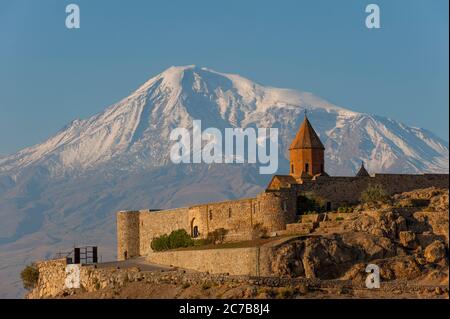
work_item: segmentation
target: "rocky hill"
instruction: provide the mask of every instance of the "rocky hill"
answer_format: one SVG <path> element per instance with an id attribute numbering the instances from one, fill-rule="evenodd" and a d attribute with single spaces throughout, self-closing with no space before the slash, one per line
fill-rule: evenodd
<path id="1" fill-rule="evenodd" d="M 65 274 L 62 268 L 55 272 L 52 267 L 49 275 L 44 270 L 36 288 L 27 297 L 32 298 L 52 297 L 61 298 L 337 298 L 448 298 L 449 270 L 449 238 L 448 189 L 428 188 L 395 195 L 385 202 L 375 203 L 371 211 L 359 206 L 353 207 L 353 211 L 337 215 L 332 213 L 320 222 L 315 231 L 307 235 L 293 236 L 275 247 L 274 256 L 271 261 L 271 277 L 232 276 L 224 274 L 210 274 L 178 269 L 147 271 L 138 267 L 86 267 L 82 290 L 67 290 L 63 288 L 62 281 L 55 273 Z M 367 275 L 365 271 L 367 264 L 376 264 L 380 269 L 381 289 L 368 289 L 364 286 Z"/>

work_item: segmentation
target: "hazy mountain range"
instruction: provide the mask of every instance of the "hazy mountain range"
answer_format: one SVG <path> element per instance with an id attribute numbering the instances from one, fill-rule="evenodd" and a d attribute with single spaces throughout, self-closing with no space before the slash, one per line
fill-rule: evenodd
<path id="1" fill-rule="evenodd" d="M 191 128 L 193 119 L 201 119 L 203 128 L 214 127 L 222 129 L 229 127 L 277 127 L 280 134 L 280 173 L 288 173 L 287 149 L 303 118 L 304 109 L 326 148 L 326 171 L 332 175 L 353 175 L 363 160 L 370 173 L 379 172 L 412 173 L 435 172 L 448 173 L 449 163 L 448 143 L 427 130 L 411 127 L 384 117 L 360 113 L 336 106 L 310 93 L 262 86 L 238 75 L 226 74 L 192 66 L 170 68 L 149 80 L 128 97 L 87 119 L 73 121 L 45 142 L 0 158 L 0 279 L 0 297 L 20 296 L 21 284 L 18 273 L 28 261 L 51 256 L 60 249 L 70 249 L 73 244 L 91 243 L 99 245 L 104 259 L 112 259 L 115 253 L 115 212 L 120 209 L 165 208 L 186 205 L 193 203 L 252 196 L 263 189 L 271 176 L 260 175 L 255 165 L 200 164 L 172 164 L 169 158 L 169 132 L 176 127 Z"/>

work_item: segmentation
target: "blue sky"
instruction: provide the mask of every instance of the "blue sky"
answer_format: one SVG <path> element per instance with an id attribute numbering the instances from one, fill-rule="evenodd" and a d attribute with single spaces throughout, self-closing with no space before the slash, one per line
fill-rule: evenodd
<path id="1" fill-rule="evenodd" d="M 449 86 L 448 0 L 420 1 L 360 1 L 354 0 L 330 1 L 275 1 L 147 0 L 112 1 L 100 0 L 0 0 L 0 154 L 4 155 L 43 141 L 73 119 L 87 117 L 102 110 L 134 90 L 143 82 L 172 65 L 194 64 L 223 72 L 238 73 L 262 84 L 310 91 L 338 105 L 358 111 L 390 117 L 410 125 L 426 128 L 448 141 Z M 379 4 L 381 11 L 381 29 L 371 31 L 365 27 L 365 6 L 370 3 Z M 65 6 L 70 3 L 79 4 L 81 11 L 81 30 L 65 29 Z"/>

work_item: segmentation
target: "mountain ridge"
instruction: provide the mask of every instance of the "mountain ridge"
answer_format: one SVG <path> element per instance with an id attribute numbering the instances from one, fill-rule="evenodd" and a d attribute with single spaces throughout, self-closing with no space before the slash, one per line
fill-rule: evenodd
<path id="1" fill-rule="evenodd" d="M 171 68 L 151 78 L 126 97 L 88 118 L 75 120 L 42 143 L 24 149 L 14 154 L 0 158 L 0 243 L 0 259 L 3 263 L 0 272 L 0 297 L 18 297 L 23 291 L 18 280 L 21 268 L 30 261 L 49 257 L 59 250 L 63 251 L 75 243 L 87 242 L 99 245 L 105 261 L 115 257 L 115 212 L 119 210 L 154 208 L 170 208 L 211 201 L 251 197 L 264 189 L 270 179 L 270 175 L 260 175 L 255 165 L 245 164 L 172 164 L 169 158 L 170 143 L 169 135 L 172 128 L 181 127 L 192 129 L 192 120 L 202 120 L 202 128 L 215 127 L 221 130 L 228 127 L 276 127 L 279 131 L 279 174 L 289 173 L 288 147 L 299 127 L 306 108 L 311 123 L 326 148 L 325 171 L 331 175 L 354 175 L 363 160 L 369 173 L 405 173 L 448 172 L 448 143 L 426 130 L 412 127 L 384 117 L 356 112 L 334 105 L 311 93 L 262 86 L 238 75 L 227 74 L 193 66 Z"/>
<path id="2" fill-rule="evenodd" d="M 325 132 L 319 130 L 319 136 L 327 138 L 353 120 L 372 119 L 385 125 L 393 120 L 356 112 L 332 104 L 315 96 L 311 93 L 262 86 L 238 75 L 221 73 L 205 68 L 200 68 L 192 65 L 181 67 L 171 67 L 146 82 L 130 95 L 100 112 L 84 120 L 76 119 L 43 143 L 26 148 L 14 154 L 0 159 L 0 173 L 23 168 L 53 154 L 59 162 L 53 168 L 59 167 L 63 172 L 65 168 L 77 167 L 81 169 L 95 166 L 125 152 L 142 152 L 146 145 L 140 149 L 137 145 L 145 139 L 147 143 L 149 139 L 144 133 L 151 131 L 152 125 L 158 127 L 167 138 L 167 128 L 177 126 L 190 127 L 193 119 L 202 119 L 206 127 L 211 126 L 221 128 L 228 127 L 269 126 L 276 121 L 265 114 L 274 111 L 285 111 L 298 117 L 299 112 L 291 109 L 309 109 L 310 113 L 317 111 L 336 114 L 336 125 Z M 397 132 L 399 127 L 412 135 L 421 136 L 431 142 L 426 145 L 430 153 L 436 152 L 440 154 L 448 152 L 448 143 L 422 129 L 410 128 L 400 122 L 395 122 Z M 402 143 L 397 136 L 390 135 L 396 140 L 395 146 L 399 152 L 404 151 L 407 156 L 418 155 L 407 147 L 401 147 Z M 384 169 L 388 171 L 390 166 L 374 165 L 373 170 Z M 373 160 L 364 155 L 362 159 L 368 163 L 369 169 Z M 427 168 L 413 169 L 409 166 L 409 171 L 418 172 Z M 156 120 L 166 120 L 163 126 Z M 159 135 L 157 129 L 149 134 Z M 157 162 L 161 164 L 162 159 L 158 157 Z M 432 169 L 440 168 L 435 164 Z M 167 156 L 163 162 L 167 163 Z M 163 150 L 160 146 L 159 153 Z M 150 158 L 155 161 L 155 156 Z M 380 125 L 376 128 L 380 131 Z"/>

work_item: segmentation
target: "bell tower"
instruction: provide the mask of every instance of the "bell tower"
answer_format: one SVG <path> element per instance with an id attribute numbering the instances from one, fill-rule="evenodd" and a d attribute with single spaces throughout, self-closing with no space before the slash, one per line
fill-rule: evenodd
<path id="1" fill-rule="evenodd" d="M 290 155 L 290 175 L 291 175 L 297 178 L 306 178 L 318 175 L 327 175 L 324 170 L 324 151 L 325 149 L 320 139 L 314 130 L 308 118 L 305 109 L 305 115 L 304 120 L 299 129 L 289 149 Z"/>

